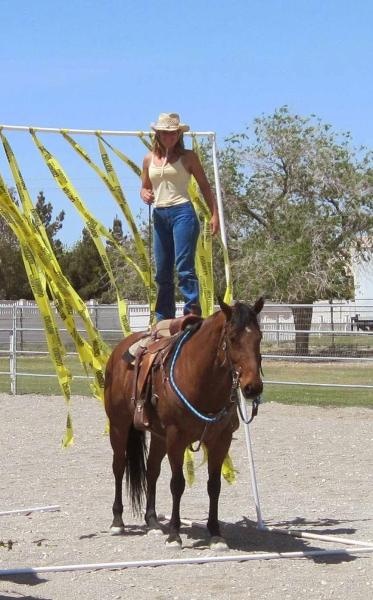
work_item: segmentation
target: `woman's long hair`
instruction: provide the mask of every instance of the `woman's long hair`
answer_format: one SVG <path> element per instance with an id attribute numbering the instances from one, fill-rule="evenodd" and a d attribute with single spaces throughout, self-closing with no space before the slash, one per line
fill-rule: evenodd
<path id="1" fill-rule="evenodd" d="M 166 154 L 166 150 L 162 144 L 160 140 L 158 132 L 155 133 L 153 140 L 153 144 L 152 151 L 158 158 L 163 158 Z M 183 135 L 181 132 L 181 134 L 176 145 L 175 144 L 175 149 L 181 156 L 185 151 Z"/>

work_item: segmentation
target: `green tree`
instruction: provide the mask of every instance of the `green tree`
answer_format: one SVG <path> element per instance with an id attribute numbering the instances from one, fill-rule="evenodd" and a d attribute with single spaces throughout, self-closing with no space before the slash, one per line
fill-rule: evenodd
<path id="1" fill-rule="evenodd" d="M 37 212 L 43 224 L 54 251 L 57 257 L 61 257 L 63 250 L 62 242 L 58 239 L 56 239 L 56 234 L 62 229 L 65 213 L 63 210 L 59 212 L 57 216 L 53 219 L 53 207 L 51 203 L 46 201 L 43 191 L 40 191 L 37 197 L 37 200 L 35 206 Z"/>
<path id="2" fill-rule="evenodd" d="M 84 300 L 93 299 L 100 299 L 102 294 L 107 290 L 109 286 L 107 274 L 92 238 L 87 229 L 83 228 L 82 235 L 80 240 L 74 244 L 72 248 L 66 250 L 60 260 L 62 270 L 69 280 L 76 291 Z"/>
<path id="3" fill-rule="evenodd" d="M 15 300 L 22 298 L 32 300 L 33 296 L 24 267 L 19 241 L 5 221 L 0 216 L 0 299 Z M 63 247 L 61 241 L 55 239 L 57 232 L 61 229 L 64 218 L 64 213 L 62 210 L 53 220 L 53 207 L 51 203 L 46 201 L 44 194 L 41 190 L 38 195 L 35 207 L 44 225 L 57 257 L 61 257 L 63 253 Z M 15 203 L 19 204 L 15 189 L 11 188 L 9 191 Z"/>
<path id="4" fill-rule="evenodd" d="M 28 299 L 34 298 L 32 293 L 24 267 L 20 246 L 18 240 L 4 219 L 0 216 L 0 299 L 5 300 L 16 300 L 21 298 Z"/>
<path id="5" fill-rule="evenodd" d="M 370 153 L 352 150 L 350 134 L 337 135 L 332 128 L 315 117 L 303 117 L 291 114 L 285 106 L 270 115 L 255 119 L 254 128 L 230 138 L 221 154 L 221 174 L 224 192 L 235 289 L 237 296 L 243 298 L 263 293 L 273 301 L 308 304 L 320 299 L 351 298 L 354 294 L 351 273 L 351 253 L 364 259 L 371 250 L 372 244 L 373 173 Z M 293 311 L 296 329 L 307 329 L 311 322 L 313 308 L 303 309 L 295 307 Z M 297 352 L 308 352 L 308 334 L 299 332 L 296 337 Z"/>
<path id="6" fill-rule="evenodd" d="M 120 252 L 108 241 L 107 248 L 109 257 L 115 279 L 121 296 L 127 300 L 144 303 L 148 302 L 147 290 L 138 274 L 124 259 Z M 121 245 L 129 257 L 136 263 L 137 255 L 135 244 L 132 237 L 123 233 L 123 227 L 122 222 L 116 215 L 111 231 L 114 236 Z M 107 290 L 101 297 L 101 301 L 105 303 L 116 302 L 116 293 L 114 288 L 110 284 Z M 149 235 L 148 224 L 141 219 L 139 229 L 141 234 L 147 247 L 149 247 Z M 153 268 L 153 278 L 154 276 L 154 266 Z"/>

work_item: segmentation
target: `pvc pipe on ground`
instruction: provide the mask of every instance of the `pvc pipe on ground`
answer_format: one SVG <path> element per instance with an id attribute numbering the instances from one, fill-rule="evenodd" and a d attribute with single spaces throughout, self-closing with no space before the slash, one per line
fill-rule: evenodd
<path id="1" fill-rule="evenodd" d="M 366 547 L 373 547 L 373 542 L 356 540 L 357 539 L 342 538 L 337 536 L 331 535 L 327 535 L 319 534 L 301 530 L 282 529 L 274 527 L 265 526 L 262 531 L 265 531 L 286 535 L 298 538 L 319 540 L 328 542 L 341 543 L 349 545 L 358 545 Z"/>
<path id="2" fill-rule="evenodd" d="M 2 516 L 13 515 L 18 515 L 27 514 L 33 512 L 48 512 L 59 511 L 61 506 L 57 505 L 51 505 L 53 506 L 36 507 L 21 509 L 12 510 L 0 512 L 0 517 Z"/>
<path id="3" fill-rule="evenodd" d="M 116 569 L 121 569 L 145 567 L 173 566 L 178 565 L 229 562 L 244 562 L 260 560 L 268 560 L 289 558 L 290 559 L 332 555 L 348 556 L 358 554 L 373 552 L 373 546 L 364 548 L 317 550 L 277 553 L 264 553 L 229 556 L 214 556 L 176 559 L 166 559 L 135 561 L 104 563 L 95 563 L 76 565 L 66 565 L 39 567 L 25 567 L 5 569 L 0 569 L 0 577 L 29 574 L 76 571 L 87 571 L 107 569 L 111 570 Z"/>

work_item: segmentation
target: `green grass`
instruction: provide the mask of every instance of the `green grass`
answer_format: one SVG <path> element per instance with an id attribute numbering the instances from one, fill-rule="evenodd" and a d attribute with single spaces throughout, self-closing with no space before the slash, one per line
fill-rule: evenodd
<path id="1" fill-rule="evenodd" d="M 54 377 L 17 376 L 17 394 L 26 394 L 61 395 L 62 393 L 55 372 L 53 364 L 48 356 L 17 356 L 17 373 L 24 373 L 37 374 L 39 373 L 52 375 Z M 72 394 L 92 396 L 88 380 L 73 379 L 71 386 Z M 65 363 L 73 375 L 84 376 L 85 373 L 77 357 L 68 356 Z M 5 392 L 10 393 L 10 377 L 5 375 L 0 375 L 0 392 Z M 0 371 L 9 371 L 9 360 L 2 357 L 0 359 Z"/>
<path id="2" fill-rule="evenodd" d="M 342 363 L 310 363 L 290 361 L 272 361 L 266 358 L 263 362 L 264 381 L 293 381 L 301 383 L 326 383 L 360 385 L 373 385 L 373 364 L 368 362 Z M 324 406 L 364 406 L 373 408 L 373 389 L 331 388 L 327 388 L 272 384 L 266 384 L 264 390 L 263 399 L 268 402 L 272 401 L 291 404 L 306 404 Z M 56 377 L 37 377 L 31 376 L 21 376 L 17 377 L 17 393 L 22 394 L 34 393 L 46 395 L 54 394 L 62 395 Z M 41 373 L 54 375 L 54 367 L 48 356 L 17 357 L 17 371 L 31 373 Z M 72 394 L 92 396 L 88 380 L 72 380 Z M 84 375 L 84 371 L 76 357 L 67 357 L 67 364 L 73 375 Z M 0 392 L 10 393 L 10 383 L 9 376 L 0 375 Z M 7 371 L 9 367 L 9 360 L 1 356 L 0 361 L 0 371 Z"/>
<path id="3" fill-rule="evenodd" d="M 332 356 L 337 355 L 353 356 L 357 353 L 373 353 L 373 335 L 348 335 L 341 333 L 337 333 L 333 336 L 329 334 L 320 334 L 312 332 L 309 337 L 309 352 L 314 355 L 325 354 Z M 271 340 L 266 340 L 265 335 L 261 345 L 262 353 L 272 353 L 281 354 L 281 352 L 290 353 L 294 353 L 295 345 L 295 340 L 284 340 L 280 333 L 278 342 Z"/>
<path id="4" fill-rule="evenodd" d="M 263 362 L 264 380 L 271 381 L 310 383 L 365 385 L 373 385 L 373 364 L 368 362 L 362 363 L 313 363 L 282 361 L 273 361 L 267 360 Z M 263 396 L 265 401 L 272 401 L 290 404 L 303 404 L 323 406 L 364 406 L 373 408 L 373 389 L 334 388 L 268 384 L 265 388 Z"/>

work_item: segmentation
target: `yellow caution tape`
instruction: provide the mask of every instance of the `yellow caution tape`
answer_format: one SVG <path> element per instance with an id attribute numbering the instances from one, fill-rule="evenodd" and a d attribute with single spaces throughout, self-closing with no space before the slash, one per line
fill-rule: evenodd
<path id="1" fill-rule="evenodd" d="M 236 474 L 237 470 L 235 469 L 231 458 L 229 454 L 227 454 L 223 462 L 222 469 L 222 474 L 227 483 L 232 484 L 236 482 Z"/>
<path id="2" fill-rule="evenodd" d="M 125 335 L 130 334 L 130 329 L 127 311 L 127 303 L 120 295 L 105 247 L 100 236 L 105 236 L 119 251 L 126 261 L 142 275 L 141 271 L 125 252 L 123 248 L 114 237 L 102 224 L 97 221 L 85 206 L 77 192 L 59 163 L 45 147 L 41 143 L 35 133 L 31 129 L 31 134 L 35 143 L 53 176 L 62 190 L 72 202 L 82 217 L 95 245 L 117 295 L 118 309 L 122 328 Z"/>
<path id="3" fill-rule="evenodd" d="M 73 439 L 72 424 L 70 414 L 70 389 L 71 373 L 64 363 L 66 352 L 65 348 L 61 341 L 53 312 L 51 308 L 47 292 L 47 285 L 45 273 L 35 261 L 34 257 L 24 239 L 20 238 L 20 242 L 23 260 L 28 278 L 43 321 L 50 356 L 55 368 L 59 384 L 67 405 L 68 426 L 63 441 L 64 446 L 70 445 Z M 30 226 L 35 225 L 36 233 L 47 246 L 50 252 L 52 251 L 48 237 L 37 212 L 34 208 L 23 178 L 12 150 L 5 136 L 0 132 L 4 148 L 16 185 L 22 204 L 25 218 L 29 221 Z"/>
<path id="4" fill-rule="evenodd" d="M 118 179 L 107 153 L 104 150 L 100 138 L 98 138 L 101 145 L 100 149 L 104 165 L 108 172 L 106 173 L 95 164 L 84 149 L 66 133 L 62 132 L 63 137 L 73 148 L 88 164 L 98 175 L 105 184 L 119 205 L 128 223 L 133 234 L 137 251 L 138 251 L 139 267 L 144 284 L 148 285 L 148 278 L 149 268 L 147 254 L 142 240 L 125 198 Z"/>
<path id="5" fill-rule="evenodd" d="M 192 486 L 195 480 L 194 454 L 190 447 L 186 447 L 184 454 L 184 459 L 183 466 L 184 476 L 188 485 Z M 232 484 L 236 483 L 236 474 L 237 472 L 234 466 L 231 458 L 228 452 L 223 462 L 222 469 L 222 474 L 225 480 L 228 484 Z M 203 458 L 201 462 L 198 466 L 199 469 L 202 466 L 207 462 L 208 458 L 208 452 L 205 443 L 201 445 L 203 452 Z"/>
<path id="6" fill-rule="evenodd" d="M 188 446 L 185 450 L 184 455 L 184 459 L 183 468 L 184 474 L 186 481 L 189 486 L 192 486 L 195 480 L 194 459 L 193 453 Z"/>
<path id="7" fill-rule="evenodd" d="M 11 198 L 3 180 L 0 175 L 0 213 L 5 218 L 20 242 L 25 264 L 26 271 L 43 319 L 46 332 L 48 346 L 58 377 L 63 394 L 68 404 L 70 399 L 70 374 L 63 363 L 63 357 L 65 353 L 51 309 L 46 291 L 46 280 L 54 298 L 58 298 L 57 310 L 63 319 L 75 342 L 81 360 L 86 370 L 93 369 L 95 376 L 93 387 L 94 392 L 97 397 L 103 398 L 103 375 L 102 371 L 109 353 L 92 324 L 86 306 L 61 272 L 46 235 L 38 223 L 39 230 L 35 225 L 31 217 L 31 201 L 9 144 L 5 143 L 7 155 L 11 161 L 11 167 L 25 212 L 23 215 Z M 72 316 L 75 309 L 85 324 L 91 344 L 82 339 L 75 326 Z M 70 444 L 73 438 L 71 416 L 68 409 L 66 434 L 63 442 L 65 446 Z"/>
<path id="8" fill-rule="evenodd" d="M 23 207 L 23 215 L 13 202 L 0 175 L 0 214 L 4 216 L 20 241 L 27 274 L 44 323 L 48 346 L 65 399 L 69 404 L 71 374 L 64 364 L 65 349 L 61 341 L 47 292 L 48 286 L 58 312 L 75 343 L 81 362 L 87 374 L 93 371 L 95 379 L 92 389 L 96 397 L 103 399 L 103 369 L 110 352 L 101 339 L 90 318 L 87 308 L 61 271 L 45 230 L 33 205 L 10 145 L 4 135 L 0 132 L 3 144 Z M 108 257 L 100 236 L 107 238 L 137 272 L 149 290 L 150 303 L 153 307 L 155 296 L 155 288 L 150 275 L 149 263 L 144 246 L 123 193 L 120 183 L 104 144 L 108 147 L 138 175 L 142 174 L 140 168 L 123 153 L 111 145 L 97 132 L 99 148 L 105 172 L 94 163 L 85 151 L 65 131 L 60 132 L 77 152 L 96 172 L 104 182 L 118 203 L 133 234 L 139 261 L 139 266 L 130 258 L 112 235 L 87 209 L 59 163 L 41 143 L 32 129 L 29 129 L 34 141 L 58 185 L 72 202 L 82 217 L 99 253 L 112 284 L 117 293 L 119 311 L 122 327 L 125 333 L 130 333 L 126 305 L 120 297 Z M 206 204 L 199 194 L 196 182 L 193 178 L 190 185 L 191 199 L 202 224 L 196 255 L 196 266 L 201 288 L 201 304 L 204 317 L 210 315 L 214 309 L 212 257 L 212 243 L 209 223 L 210 214 Z M 194 453 L 186 449 L 184 466 L 189 486 L 194 482 Z M 231 460 L 228 454 L 222 466 L 223 477 L 230 483 L 235 482 L 235 471 Z M 74 312 L 81 316 L 90 341 L 85 340 L 75 326 Z M 69 445 L 73 440 L 72 420 L 68 407 L 67 423 L 64 445 Z M 232 299 L 232 284 L 229 276 L 224 300 L 229 303 Z M 230 275 L 228 251 L 223 248 L 224 262 Z M 138 137 L 151 150 L 151 145 L 143 136 Z M 199 152 L 197 142 L 193 140 L 194 149 Z M 206 457 L 205 447 L 203 463 Z"/>
<path id="9" fill-rule="evenodd" d="M 207 281 L 206 285 L 208 289 L 204 292 L 206 300 L 205 301 L 210 308 L 212 302 L 213 307 L 213 300 L 214 291 L 212 286 L 210 289 L 210 280 L 213 281 L 212 262 L 212 244 L 211 246 L 211 251 L 209 245 L 209 239 L 206 243 L 205 257 L 201 260 L 209 261 L 204 268 L 212 272 L 205 275 Z M 231 304 L 233 300 L 233 290 L 231 274 L 230 262 L 227 248 L 223 245 L 220 236 L 219 238 L 222 248 L 226 277 L 226 288 L 224 297 L 224 301 L 229 304 Z M 207 205 L 203 202 L 201 198 L 194 198 L 194 203 L 200 210 L 204 211 L 206 221 L 210 214 Z M 193 143 L 193 148 L 201 160 L 201 154 L 199 145 L 195 136 L 192 137 Z M 198 192 L 192 190 L 193 194 L 198 197 Z M 199 267 L 200 271 L 203 267 Z M 211 300 L 210 294 L 213 296 Z M 197 186 L 194 187 L 197 191 Z M 213 312 L 213 308 L 212 308 L 211 312 Z"/>

